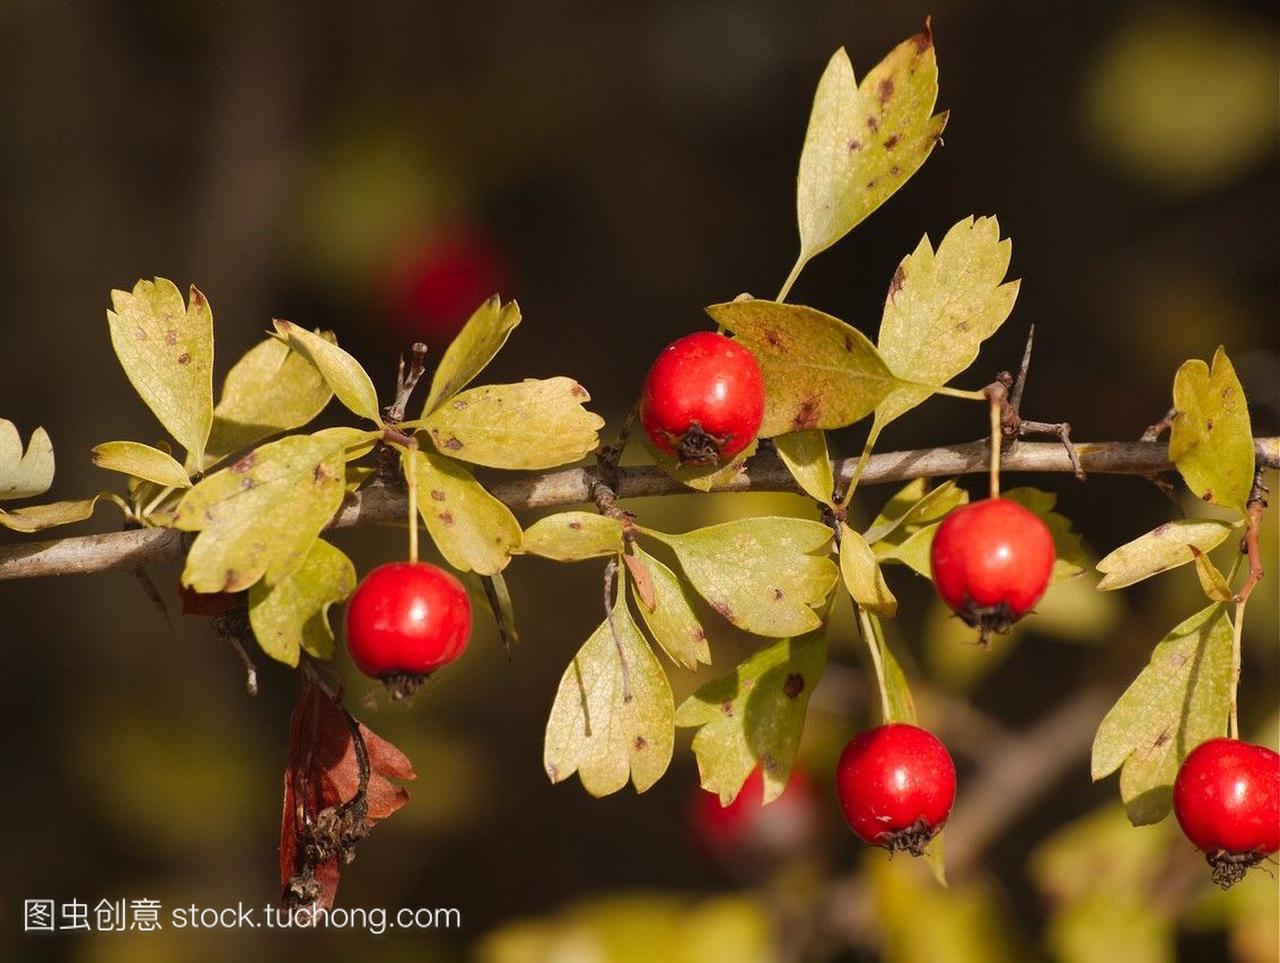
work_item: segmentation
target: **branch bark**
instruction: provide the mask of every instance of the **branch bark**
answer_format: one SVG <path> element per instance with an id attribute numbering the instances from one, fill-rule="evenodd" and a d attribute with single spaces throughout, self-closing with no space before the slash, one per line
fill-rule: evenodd
<path id="1" fill-rule="evenodd" d="M 25 543 L 0 548 L 0 580 L 133 569 L 147 563 L 177 560 L 185 554 L 187 536 L 172 529 L 152 528 Z M 949 446 L 871 455 L 859 484 L 897 483 L 920 477 L 948 477 L 988 471 L 988 444 L 985 440 Z M 594 486 L 601 480 L 597 469 L 584 467 L 525 477 L 504 478 L 492 484 L 490 491 L 514 511 L 591 503 Z M 1166 446 L 1158 441 L 1077 443 L 1076 449 L 1085 472 L 1145 476 L 1172 469 Z M 372 486 L 349 498 L 332 521 L 330 528 L 402 521 L 406 512 L 406 492 L 389 486 Z M 712 492 L 800 492 L 783 462 L 770 452 L 753 458 L 739 476 Z M 1073 473 L 1076 468 L 1061 444 L 1014 442 L 1001 457 L 1004 472 Z M 695 493 L 654 466 L 621 467 L 617 472 L 617 496 L 622 499 Z M 1280 436 L 1255 439 L 1257 466 L 1280 469 Z M 850 480 L 858 458 L 833 460 L 838 490 Z"/>

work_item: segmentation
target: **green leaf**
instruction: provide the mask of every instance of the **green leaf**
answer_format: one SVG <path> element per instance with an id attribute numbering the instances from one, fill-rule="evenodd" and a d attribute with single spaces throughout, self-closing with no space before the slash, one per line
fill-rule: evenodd
<path id="1" fill-rule="evenodd" d="M 679 727 L 700 727 L 691 744 L 697 758 L 702 788 L 718 794 L 722 805 L 728 805 L 737 795 L 748 775 L 759 765 L 763 775 L 765 804 L 776 798 L 786 786 L 803 731 L 808 702 L 821 677 L 826 659 L 826 644 L 821 632 L 812 632 L 797 638 L 780 640 L 763 647 L 737 666 L 733 672 L 703 685 L 681 705 L 675 716 Z"/>
<path id="2" fill-rule="evenodd" d="M 99 499 L 110 496 L 105 492 L 87 499 L 62 501 L 39 505 L 27 506 L 9 511 L 0 509 L 0 526 L 22 533 L 30 533 L 86 520 L 91 517 Z"/>
<path id="3" fill-rule="evenodd" d="M 115 441 L 100 444 L 92 449 L 92 460 L 95 465 L 106 470 L 119 472 L 151 482 L 164 487 L 187 488 L 192 485 L 185 468 L 166 452 L 141 443 L 129 441 Z"/>
<path id="4" fill-rule="evenodd" d="M 1204 593 L 1210 601 L 1219 602 L 1230 602 L 1234 600 L 1234 595 L 1226 579 L 1206 554 L 1192 546 L 1191 549 L 1194 556 L 1197 575 Z"/>
<path id="5" fill-rule="evenodd" d="M 1175 413 L 1172 423 L 1169 446 L 1170 458 L 1194 494 L 1206 501 L 1245 513 L 1254 473 L 1255 453 L 1246 398 L 1232 365 L 1223 348 L 1219 346 L 1212 360 L 1212 367 L 1197 359 L 1186 361 L 1175 375 L 1173 393 Z"/>
<path id="6" fill-rule="evenodd" d="M 268 337 L 251 348 L 227 373 L 219 400 L 214 410 L 213 426 L 208 445 L 209 454 L 220 457 L 244 450 L 269 436 L 306 425 L 325 408 L 334 394 L 318 369 L 307 357 L 275 337 Z M 315 336 L 332 343 L 335 339 L 332 332 L 316 331 Z"/>
<path id="7" fill-rule="evenodd" d="M 422 413 L 423 419 L 466 386 L 484 369 L 505 343 L 510 334 L 521 321 L 521 313 L 518 304 L 513 301 L 502 306 L 499 296 L 495 295 L 486 300 L 473 314 L 446 350 L 434 374 L 431 385 Z"/>
<path id="8" fill-rule="evenodd" d="M 1104 576 L 1097 585 L 1098 590 L 1110 590 L 1124 587 L 1192 561 L 1194 557 L 1193 548 L 1206 553 L 1223 542 L 1231 533 L 1233 526 L 1220 521 L 1204 519 L 1178 519 L 1158 526 L 1151 531 L 1115 549 L 1100 561 L 1096 567 Z"/>
<path id="9" fill-rule="evenodd" d="M 654 604 L 651 608 L 645 603 L 634 580 L 632 584 L 633 595 L 643 619 L 656 641 L 673 661 L 688 669 L 696 669 L 699 663 L 710 664 L 711 658 L 705 632 L 697 618 L 690 592 L 671 569 L 633 543 L 631 549 L 633 559 L 641 565 L 648 574 L 652 588 Z"/>
<path id="10" fill-rule="evenodd" d="M 272 322 L 277 332 L 287 339 L 290 347 L 311 362 L 342 404 L 355 414 L 380 424 L 382 415 L 375 388 L 369 375 L 354 357 L 321 334 L 311 332 L 291 322 L 277 319 Z"/>
<path id="11" fill-rule="evenodd" d="M 898 722 L 916 724 L 917 718 L 914 700 L 901 665 L 887 642 L 883 625 L 879 617 L 868 612 L 867 618 L 872 630 L 873 642 L 877 649 L 885 677 L 885 692 L 888 703 L 888 712 L 884 722 Z"/>
<path id="12" fill-rule="evenodd" d="M 291 436 L 255 449 L 236 463 L 209 476 L 186 493 L 176 509 L 172 527 L 200 533 L 190 549 L 182 577 L 183 584 L 200 592 L 241 591 L 264 577 L 268 588 L 275 585 L 301 564 L 315 539 L 340 507 L 344 490 L 344 466 L 342 448 L 332 440 L 303 436 Z"/>
<path id="13" fill-rule="evenodd" d="M 1130 819 L 1136 826 L 1158 822 L 1168 814 L 1171 804 L 1171 787 L 1180 764 L 1191 749 L 1210 738 L 1225 734 L 1230 702 L 1232 628 L 1225 605 L 1217 604 L 1207 607 L 1177 626 L 1157 645 L 1148 664 L 1102 720 L 1093 745 L 1091 770 L 1095 782 L 1123 766 L 1119 787 Z"/>
<path id="14" fill-rule="evenodd" d="M 672 547 L 693 587 L 732 624 L 754 634 L 780 638 L 798 635 L 818 628 L 822 621 L 813 609 L 826 599 L 838 576 L 835 564 L 825 555 L 830 549 L 831 530 L 819 522 L 783 517 L 758 517 L 729 522 L 674 536 L 647 530 L 643 531 Z"/>
<path id="15" fill-rule="evenodd" d="M 877 406 L 874 432 L 928 398 L 932 392 L 928 386 L 943 386 L 974 363 L 982 341 L 995 332 L 1010 314 L 1020 286 L 1018 280 L 1002 284 L 1011 258 L 1011 241 L 1000 239 L 996 217 L 968 217 L 950 228 L 935 253 L 926 234 L 913 253 L 902 260 L 892 279 L 883 312 L 878 343 L 881 357 L 894 374 L 923 386 L 901 386 Z"/>
<path id="16" fill-rule="evenodd" d="M 897 612 L 897 601 L 886 583 L 874 553 L 863 537 L 847 525 L 842 524 L 839 558 L 840 569 L 845 585 L 854 601 L 872 613 L 891 618 L 895 617 Z"/>
<path id="17" fill-rule="evenodd" d="M 503 570 L 521 543 L 521 530 L 518 522 L 509 508 L 485 489 L 466 468 L 433 452 L 419 450 L 402 455 L 402 459 L 415 458 L 419 513 L 438 549 L 450 565 L 461 572 L 474 571 L 482 575 L 493 575 Z"/>
<path id="18" fill-rule="evenodd" d="M 887 539 L 901 530 L 909 532 L 931 521 L 940 520 L 954 508 L 969 501 L 967 493 L 952 480 L 927 491 L 927 479 L 917 479 L 906 486 L 893 496 L 863 535 L 865 542 L 872 544 Z"/>
<path id="19" fill-rule="evenodd" d="M 931 578 L 931 546 L 940 522 L 934 522 L 917 529 L 900 542 L 880 541 L 875 544 L 874 552 L 878 560 L 898 563 L 906 565 L 925 578 Z"/>
<path id="20" fill-rule="evenodd" d="M 467 390 L 457 395 L 421 422 L 438 450 L 447 456 L 491 467 L 510 469 L 544 469 L 576 461 L 598 446 L 598 431 L 604 424 L 603 419 L 583 407 L 590 395 L 576 382 L 566 376 L 542 380 L 531 379 L 515 384 L 485 386 Z"/>
<path id="21" fill-rule="evenodd" d="M 1090 556 L 1079 534 L 1072 530 L 1070 520 L 1062 514 L 1052 511 L 1057 501 L 1057 495 L 1030 487 L 1021 487 L 1006 491 L 1000 496 L 1023 505 L 1039 517 L 1049 530 L 1054 543 L 1055 559 L 1050 580 L 1051 585 L 1082 574 L 1090 564 Z"/>
<path id="22" fill-rule="evenodd" d="M 924 859 L 939 886 L 949 888 L 946 872 L 944 850 L 944 839 L 945 831 L 940 830 L 929 842 L 924 853 Z"/>
<path id="23" fill-rule="evenodd" d="M 43 427 L 38 427 L 33 431 L 24 454 L 21 438 L 13 422 L 0 418 L 0 500 L 26 498 L 42 494 L 52 486 L 55 470 L 55 458 L 50 438 Z"/>
<path id="24" fill-rule="evenodd" d="M 800 160 L 797 188 L 797 209 L 801 246 L 799 265 L 831 246 L 896 192 L 928 157 L 946 125 L 947 113 L 931 116 L 938 89 L 936 59 L 930 29 L 925 30 L 894 48 L 858 85 L 847 53 L 842 47 L 832 57 L 818 85 Z"/>
<path id="25" fill-rule="evenodd" d="M 658 448 L 646 437 L 644 443 L 654 462 L 667 474 L 688 487 L 698 491 L 707 492 L 714 488 L 723 488 L 729 485 L 743 472 L 747 460 L 757 453 L 759 439 L 753 439 L 749 445 L 726 463 L 705 465 L 690 463 L 682 464 Z"/>
<path id="26" fill-rule="evenodd" d="M 332 657 L 334 649 L 334 635 L 327 616 L 329 607 L 347 598 L 356 586 L 356 573 L 353 563 L 342 551 L 317 537 L 300 565 L 271 588 L 261 581 L 250 588 L 248 601 L 250 624 L 261 648 L 270 657 L 291 666 L 297 666 L 300 651 L 305 651 L 313 657 L 326 660 Z"/>
<path id="27" fill-rule="evenodd" d="M 831 504 L 834 497 L 834 478 L 824 432 L 814 429 L 781 434 L 774 438 L 775 450 L 803 491 L 812 498 L 825 504 Z"/>
<path id="28" fill-rule="evenodd" d="M 544 750 L 544 767 L 553 784 L 577 773 L 585 790 L 597 798 L 622 789 L 630 778 L 637 792 L 644 792 L 662 776 L 670 763 L 674 742 L 673 699 L 667 677 L 630 615 L 623 590 L 618 591 L 612 615 L 619 634 L 616 644 L 607 619 L 589 638 L 563 673 L 547 726 Z M 625 684 L 618 643 L 627 663 L 631 699 L 625 699 Z"/>
<path id="29" fill-rule="evenodd" d="M 766 403 L 760 438 L 813 428 L 830 429 L 849 425 L 868 415 L 900 384 L 866 336 L 841 320 L 812 308 L 764 300 L 752 299 L 708 306 L 707 312 L 717 323 L 732 331 L 758 358 L 763 376 Z"/>
<path id="30" fill-rule="evenodd" d="M 131 384 L 168 432 L 186 449 L 196 464 L 201 463 L 211 427 L 213 403 L 212 374 L 214 352 L 211 309 L 204 295 L 192 284 L 187 305 L 174 282 L 158 277 L 153 281 L 138 280 L 131 293 L 119 290 L 111 291 L 113 309 L 107 312 L 111 340 L 117 356 Z"/>
<path id="31" fill-rule="evenodd" d="M 611 555 L 620 555 L 623 551 L 623 526 L 619 520 L 595 513 L 583 511 L 570 511 L 551 515 L 539 520 L 525 532 L 521 552 L 561 561 L 570 562 Z"/>

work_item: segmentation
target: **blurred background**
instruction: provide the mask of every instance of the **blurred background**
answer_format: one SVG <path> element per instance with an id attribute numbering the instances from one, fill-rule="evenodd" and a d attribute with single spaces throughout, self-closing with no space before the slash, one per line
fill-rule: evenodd
<path id="1" fill-rule="evenodd" d="M 400 350 L 417 338 L 437 345 L 493 289 L 520 301 L 526 320 L 488 374 L 493 382 L 566 373 L 583 381 L 615 432 L 656 350 L 707 321 L 700 308 L 745 291 L 772 296 L 795 257 L 793 177 L 814 86 L 832 50 L 846 44 L 860 76 L 933 15 L 946 141 L 898 196 L 807 269 L 792 295 L 875 333 L 887 282 L 901 256 L 967 214 L 998 213 L 1023 289 L 1013 316 L 960 383 L 975 387 L 1018 361 L 1029 324 L 1036 324 L 1036 352 L 1023 413 L 1071 423 L 1077 439 L 1134 438 L 1166 412 L 1175 367 L 1225 343 L 1246 386 L 1257 435 L 1280 431 L 1280 346 L 1277 335 L 1277 17 L 1265 3 L 769 2 L 762 0 L 312 4 L 12 0 L 0 7 L 0 175 L 7 186 L 0 230 L 0 416 L 50 430 L 60 463 L 53 497 L 71 499 L 116 483 L 88 463 L 92 444 L 161 434 L 112 359 L 104 316 L 110 290 L 156 274 L 199 285 L 214 306 L 218 378 L 276 317 L 332 329 L 387 387 Z M 517 559 L 507 572 L 523 635 L 509 662 L 482 617 L 469 654 L 408 707 L 359 708 L 370 727 L 403 747 L 418 768 L 409 806 L 375 830 L 343 877 L 338 903 L 351 907 L 458 907 L 462 929 L 422 933 L 193 931 L 22 937 L 23 899 L 158 899 L 166 906 L 264 905 L 276 897 L 280 786 L 296 676 L 260 656 L 262 695 L 246 697 L 241 666 L 201 618 L 162 617 L 129 574 L 0 584 L 1 956 L 6 960 L 134 961 L 243 959 L 640 960 L 1139 961 L 1276 960 L 1276 879 L 1262 869 L 1224 897 L 1174 825 L 1128 829 L 1114 779 L 1090 785 L 1087 751 L 1096 722 L 1167 630 L 1202 605 L 1189 568 L 1105 597 L 1085 577 L 1055 589 L 1027 629 L 982 653 L 939 612 L 923 579 L 889 573 L 903 606 L 898 641 L 924 717 L 954 747 L 962 795 L 951 829 L 952 888 L 943 892 L 906 860 L 862 851 L 839 823 L 828 775 L 844 739 L 876 718 L 849 614 L 838 611 L 800 755 L 810 783 L 768 828 L 749 810 L 728 828 L 765 844 L 747 858 L 694 815 L 697 773 L 684 729 L 669 774 L 648 793 L 590 800 L 575 781 L 550 787 L 541 769 L 542 730 L 561 670 L 599 620 L 599 567 Z M 1144 478 L 1022 480 L 1051 490 L 1098 555 L 1181 511 Z M 1242 729 L 1275 745 L 1278 584 L 1273 575 L 1259 589 L 1246 626 Z M 800 497 L 752 495 L 673 498 L 633 506 L 651 526 L 673 530 L 761 512 L 811 513 Z M 891 426 L 882 450 L 977 438 L 986 417 L 940 398 Z M 714 665 L 700 674 L 671 670 L 677 700 L 734 665 L 756 645 L 708 616 Z M 358 530 L 336 539 L 363 570 L 404 550 L 401 532 Z M 151 572 L 176 614 L 176 568 Z M 856 510 L 871 518 L 890 490 L 865 488 Z M 1269 565 L 1277 562 L 1275 509 L 1265 527 Z M 835 439 L 842 452 L 856 452 L 864 425 Z M 369 687 L 339 655 L 357 699 Z M 84 532 L 117 524 L 106 506 Z"/>

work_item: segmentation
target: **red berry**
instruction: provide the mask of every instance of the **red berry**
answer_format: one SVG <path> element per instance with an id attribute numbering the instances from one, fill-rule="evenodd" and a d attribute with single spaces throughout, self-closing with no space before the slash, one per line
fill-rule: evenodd
<path id="1" fill-rule="evenodd" d="M 1214 738 L 1199 745 L 1185 758 L 1173 786 L 1173 806 L 1178 821 L 1187 839 L 1204 852 L 1214 871 L 1214 879 L 1225 889 L 1239 881 L 1253 864 L 1280 850 L 1280 755 L 1268 748 L 1225 738 Z"/>
<path id="2" fill-rule="evenodd" d="M 931 569 L 937 592 L 946 605 L 971 626 L 979 627 L 984 639 L 989 632 L 1003 632 L 1034 607 L 1048 585 L 1055 559 L 1053 537 L 1041 519 L 1022 505 L 1007 499 L 993 498 L 958 507 L 949 513 L 935 533 L 931 551 Z"/>
<path id="3" fill-rule="evenodd" d="M 700 847 L 716 860 L 732 868 L 751 868 L 746 864 L 766 862 L 776 857 L 790 855 L 803 848 L 816 837 L 819 823 L 816 793 L 805 772 L 794 767 L 782 793 L 766 806 L 763 802 L 764 784 L 762 771 L 757 766 L 747 778 L 734 800 L 723 807 L 716 793 L 698 789 L 692 801 L 690 821 L 694 836 Z"/>
<path id="4" fill-rule="evenodd" d="M 366 674 L 389 682 L 397 694 L 408 694 L 428 674 L 459 657 L 467 646 L 472 622 L 470 602 L 464 588 L 454 576 L 431 564 L 402 562 L 380 566 L 369 573 L 357 587 L 346 609 L 346 644 L 355 663 Z"/>
<path id="5" fill-rule="evenodd" d="M 764 411 L 763 377 L 757 360 L 748 349 L 724 335 L 705 331 L 688 335 L 667 346 L 656 359 L 645 380 L 640 400 L 640 418 L 654 446 L 684 463 L 711 464 L 731 458 L 747 448 L 759 430 Z"/>
<path id="6" fill-rule="evenodd" d="M 869 844 L 919 855 L 948 819 L 956 793 L 956 771 L 948 751 L 932 733 L 909 724 L 893 723 L 862 732 L 849 741 L 839 759 L 836 772 L 836 791 L 846 821 L 857 837 Z"/>

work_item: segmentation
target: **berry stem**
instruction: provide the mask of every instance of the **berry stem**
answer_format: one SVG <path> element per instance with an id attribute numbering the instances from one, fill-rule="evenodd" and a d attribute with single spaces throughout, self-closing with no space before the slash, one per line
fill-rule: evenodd
<path id="1" fill-rule="evenodd" d="M 406 449 L 403 456 L 408 493 L 408 524 L 409 546 L 409 561 L 416 564 L 419 560 L 418 527 L 417 447 L 416 443 Z"/>
<path id="2" fill-rule="evenodd" d="M 988 389 L 987 396 L 989 401 L 990 445 L 989 493 L 992 499 L 1000 498 L 1000 468 L 1003 437 L 1002 426 L 1002 417 L 1004 398 L 1000 396 L 1003 390 L 1001 385 L 1002 391 L 998 392 Z"/>
<path id="3" fill-rule="evenodd" d="M 861 605 L 855 605 L 861 634 L 868 647 L 876 676 L 881 699 L 882 721 L 887 724 L 892 721 L 892 711 L 886 681 L 882 656 L 877 636 L 872 623 L 870 614 Z"/>
<path id="4" fill-rule="evenodd" d="M 1241 649 L 1243 621 L 1247 600 L 1247 596 L 1236 603 L 1233 624 L 1232 657 L 1231 665 L 1230 690 L 1229 731 L 1230 739 L 1239 740 L 1239 730 L 1237 700 L 1238 686 L 1241 673 Z"/>

